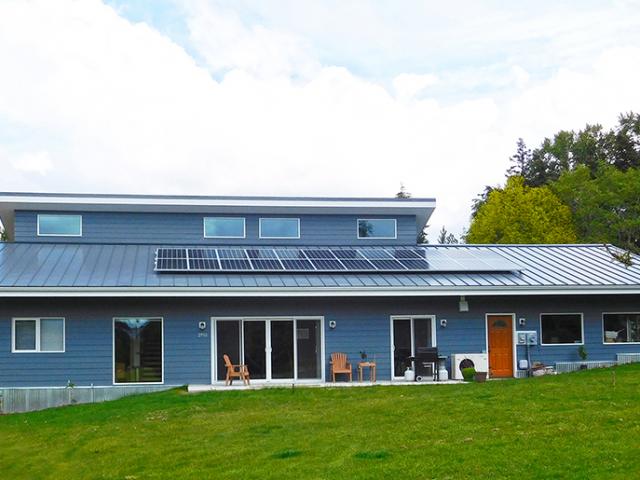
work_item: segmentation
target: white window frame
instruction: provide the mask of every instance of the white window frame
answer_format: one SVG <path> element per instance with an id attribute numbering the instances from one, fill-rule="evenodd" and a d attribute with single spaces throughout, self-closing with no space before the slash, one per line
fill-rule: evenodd
<path id="1" fill-rule="evenodd" d="M 48 354 L 65 353 L 66 349 L 66 319 L 63 317 L 57 317 L 20 317 L 12 318 L 11 341 L 11 353 L 41 353 Z M 41 350 L 41 320 L 47 320 L 51 319 L 58 320 L 62 320 L 63 324 L 62 338 L 63 342 L 62 350 Z M 31 350 L 16 349 L 16 340 L 15 336 L 16 332 L 15 327 L 17 321 L 35 321 L 35 349 Z"/>
<path id="2" fill-rule="evenodd" d="M 422 319 L 431 320 L 431 335 L 432 347 L 437 347 L 436 319 L 436 315 L 432 314 L 412 314 L 408 315 L 390 315 L 390 354 L 391 377 L 392 381 L 404 380 L 404 376 L 395 376 L 394 373 L 395 369 L 394 358 L 394 332 L 393 328 L 395 320 L 402 320 L 406 319 L 410 320 L 411 348 L 411 355 L 415 357 L 415 336 L 414 329 L 415 331 L 414 323 L 416 319 L 420 320 Z M 439 365 L 435 365 L 435 369 L 437 369 Z"/>
<path id="3" fill-rule="evenodd" d="M 37 236 L 44 237 L 83 237 L 83 216 L 76 214 L 64 214 L 51 213 L 47 214 L 37 214 Z M 79 217 L 80 221 L 80 230 L 79 234 L 62 234 L 40 233 L 40 216 L 56 216 L 75 217 Z"/>
<path id="4" fill-rule="evenodd" d="M 203 237 L 207 239 L 242 239 L 246 238 L 246 217 L 230 217 L 218 216 L 214 217 L 208 216 L 210 217 L 203 217 Z M 243 232 L 241 236 L 229 236 L 211 235 L 207 235 L 206 230 L 206 223 L 207 219 L 217 219 L 238 220 L 242 220 L 243 224 Z"/>
<path id="5" fill-rule="evenodd" d="M 259 217 L 259 239 L 274 239 L 293 240 L 301 238 L 301 226 L 300 217 Z M 283 236 L 285 237 L 267 236 L 263 236 L 262 231 L 262 224 L 263 220 L 297 220 L 297 231 L 298 235 L 295 237 Z"/>
<path id="6" fill-rule="evenodd" d="M 605 342 L 604 318 L 605 315 L 640 315 L 640 312 L 602 312 L 602 341 L 603 345 L 615 345 L 619 346 L 624 345 L 636 345 L 640 344 L 640 341 L 630 342 Z"/>
<path id="7" fill-rule="evenodd" d="M 325 382 L 325 316 L 281 316 L 247 317 L 222 316 L 222 317 L 210 317 L 211 333 L 211 350 L 211 385 L 224 384 L 224 380 L 217 380 L 217 321 L 240 321 L 240 346 L 241 358 L 243 355 L 243 326 L 244 322 L 257 321 L 261 321 L 265 322 L 265 337 L 266 347 L 265 351 L 266 359 L 266 379 L 251 379 L 251 383 L 262 384 L 276 384 L 280 383 L 309 384 L 316 384 Z M 297 352 L 297 320 L 314 320 L 320 322 L 320 379 L 298 379 Z M 294 337 L 294 379 L 271 379 L 271 362 L 270 358 L 271 352 L 271 321 L 293 321 Z"/>
<path id="8" fill-rule="evenodd" d="M 584 314 L 580 312 L 543 312 L 545 313 L 540 313 L 539 318 L 540 344 L 542 346 L 548 346 L 552 347 L 557 346 L 577 346 L 584 345 Z M 542 317 L 545 315 L 579 315 L 581 324 L 581 341 L 573 343 L 543 343 Z"/>
<path id="9" fill-rule="evenodd" d="M 163 385 L 165 381 L 165 353 L 164 330 L 164 317 L 160 316 L 136 315 L 130 315 L 124 316 L 113 317 L 112 322 L 112 385 L 117 386 L 153 385 Z M 162 353 L 161 357 L 162 377 L 160 382 L 115 382 L 115 322 L 118 320 L 124 320 L 132 318 L 146 319 L 153 320 L 160 320 L 161 324 L 161 343 Z"/>
<path id="10" fill-rule="evenodd" d="M 397 218 L 357 218 L 356 225 L 356 231 L 357 239 L 362 240 L 393 240 L 397 239 Z M 360 236 L 360 232 L 359 225 L 360 221 L 371 221 L 374 220 L 392 220 L 394 223 L 394 236 L 390 237 L 364 237 Z"/>

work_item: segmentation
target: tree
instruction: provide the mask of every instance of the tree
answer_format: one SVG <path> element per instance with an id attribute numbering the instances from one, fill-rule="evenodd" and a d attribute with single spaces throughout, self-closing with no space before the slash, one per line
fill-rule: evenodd
<path id="1" fill-rule="evenodd" d="M 507 171 L 507 176 L 513 176 L 515 175 L 526 176 L 526 172 L 531 162 L 531 157 L 532 153 L 530 149 L 527 148 L 523 139 L 519 138 L 516 145 L 516 153 L 509 158 L 512 164 Z"/>
<path id="2" fill-rule="evenodd" d="M 437 242 L 439 244 L 458 244 L 459 242 L 458 240 L 453 233 L 449 233 L 445 227 L 446 226 L 443 226 L 439 234 Z"/>
<path id="3" fill-rule="evenodd" d="M 465 240 L 469 243 L 512 243 L 516 244 L 529 243 L 575 243 L 577 238 L 570 210 L 548 187 L 527 187 L 522 176 L 513 176 L 508 179 L 504 188 L 490 192 L 486 203 L 480 207 L 470 226 Z"/>
<path id="4" fill-rule="evenodd" d="M 555 193 L 571 210 L 580 241 L 591 243 L 609 243 L 640 253 L 640 169 L 633 168 L 623 171 L 614 166 L 601 163 L 594 177 L 588 167 L 583 165 L 572 171 L 565 172 L 551 187 Z"/>
<path id="5" fill-rule="evenodd" d="M 6 242 L 8 238 L 4 229 L 0 227 L 0 241 L 4 242 L 5 240 Z"/>
<path id="6" fill-rule="evenodd" d="M 606 146 L 608 154 L 608 163 L 621 170 L 625 171 L 630 168 L 640 168 L 640 114 L 636 114 L 632 112 L 628 112 L 620 115 L 618 121 L 618 126 L 607 135 L 606 140 Z"/>
<path id="7" fill-rule="evenodd" d="M 428 235 L 427 231 L 428 225 L 424 225 L 426 226 L 419 232 L 418 232 L 416 240 L 418 244 L 428 244 Z M 405 199 L 411 198 L 411 193 L 407 191 L 405 186 L 402 182 L 400 185 L 400 189 L 395 196 L 396 198 Z"/>
<path id="8" fill-rule="evenodd" d="M 399 192 L 396 193 L 396 198 L 407 199 L 407 198 L 411 198 L 411 193 L 406 190 L 405 185 L 401 182 Z"/>
<path id="9" fill-rule="evenodd" d="M 490 194 L 495 190 L 500 190 L 500 187 L 485 186 L 484 191 L 476 196 L 476 198 L 472 200 L 471 214 L 472 220 L 476 216 L 478 211 L 487 201 Z"/>

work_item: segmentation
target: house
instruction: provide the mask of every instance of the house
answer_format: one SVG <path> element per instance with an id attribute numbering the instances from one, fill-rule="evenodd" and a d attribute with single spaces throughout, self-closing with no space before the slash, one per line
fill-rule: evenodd
<path id="1" fill-rule="evenodd" d="M 599 245 L 417 245 L 416 238 L 435 208 L 434 199 L 229 197 L 0 193 L 0 215 L 10 241 L 0 244 L 0 388 L 84 386 L 117 387 L 143 385 L 215 384 L 224 380 L 223 354 L 248 365 L 253 382 L 327 382 L 331 352 L 345 352 L 355 366 L 362 350 L 376 363 L 378 380 L 402 379 L 409 358 L 423 347 L 437 347 L 452 375 L 457 376 L 460 360 L 469 357 L 493 377 L 522 376 L 525 358 L 550 365 L 579 364 L 578 346 L 585 346 L 589 362 L 613 362 L 625 355 L 640 356 L 640 259 L 634 257 L 630 267 L 613 257 L 614 247 Z"/>

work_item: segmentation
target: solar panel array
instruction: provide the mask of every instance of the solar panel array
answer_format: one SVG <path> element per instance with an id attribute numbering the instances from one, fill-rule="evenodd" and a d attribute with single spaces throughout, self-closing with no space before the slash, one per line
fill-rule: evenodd
<path id="1" fill-rule="evenodd" d="M 171 247 L 157 249 L 155 257 L 155 272 L 215 272 L 219 271 L 252 272 L 312 272 L 365 272 L 369 271 L 402 272 L 448 271 L 453 272 L 480 271 L 513 271 L 522 269 L 517 265 L 492 251 L 445 251 L 431 250 L 428 254 L 424 247 L 289 247 L 265 248 L 217 247 Z"/>

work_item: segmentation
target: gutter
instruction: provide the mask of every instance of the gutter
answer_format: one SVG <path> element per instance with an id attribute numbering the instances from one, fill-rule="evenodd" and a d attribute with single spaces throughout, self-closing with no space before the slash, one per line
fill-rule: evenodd
<path id="1" fill-rule="evenodd" d="M 431 287 L 423 288 L 377 287 L 362 288 L 358 287 L 344 287 L 338 288 L 328 287 L 276 288 L 236 287 L 201 288 L 171 287 L 6 287 L 0 288 L 0 298 L 97 297 L 270 297 L 393 297 L 410 296 L 414 297 L 455 296 L 465 295 L 470 296 L 563 295 L 601 295 L 605 294 L 628 295 L 640 295 L 640 284 L 629 286 L 609 286 L 580 288 L 572 287 L 513 287 L 506 289 L 499 289 L 483 287 Z"/>

